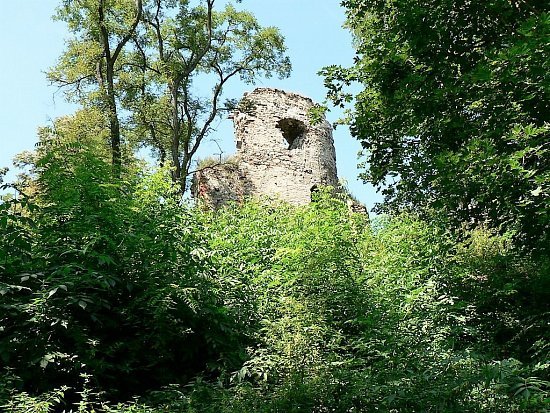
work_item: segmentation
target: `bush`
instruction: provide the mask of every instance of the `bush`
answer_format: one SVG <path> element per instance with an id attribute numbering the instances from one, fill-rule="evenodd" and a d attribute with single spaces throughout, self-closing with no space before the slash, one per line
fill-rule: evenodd
<path id="1" fill-rule="evenodd" d="M 70 155 L 51 149 L 37 165 L 38 185 L 34 197 L 8 201 L 0 205 L 0 254 L 1 275 L 0 352 L 4 376 L 0 381 L 0 405 L 12 412 L 64 410 L 124 412 L 367 412 L 502 412 L 544 411 L 548 401 L 548 258 L 522 256 L 513 247 L 509 237 L 481 228 L 463 233 L 460 243 L 440 228 L 411 216 L 382 217 L 369 224 L 365 216 L 350 213 L 344 203 L 323 192 L 313 204 L 297 207 L 262 199 L 207 212 L 180 202 L 165 170 L 145 175 L 127 171 L 124 180 L 112 181 L 109 164 L 94 155 L 93 148 L 80 145 Z"/>
<path id="2" fill-rule="evenodd" d="M 83 390 L 82 374 L 89 376 L 90 387 L 112 400 L 125 400 L 133 395 L 175 382 L 185 382 L 200 373 L 213 374 L 225 365 L 236 367 L 241 353 L 243 328 L 226 305 L 225 295 L 230 296 L 233 287 L 216 275 L 202 236 L 201 221 L 194 210 L 178 203 L 163 171 L 137 181 L 129 171 L 126 179 L 118 182 L 112 180 L 111 165 L 95 155 L 92 147 L 71 143 L 69 153 L 64 145 L 47 149 L 36 166 L 38 188 L 33 201 L 2 203 L 2 230 L 7 235 L 0 244 L 3 260 L 0 290 L 0 354 L 3 369 L 18 377 L 18 390 L 35 395 L 68 386 L 67 403 L 73 402 Z"/>

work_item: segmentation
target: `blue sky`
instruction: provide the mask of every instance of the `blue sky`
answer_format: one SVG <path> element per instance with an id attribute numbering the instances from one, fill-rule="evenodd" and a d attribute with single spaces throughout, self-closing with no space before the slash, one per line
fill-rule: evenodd
<path id="1" fill-rule="evenodd" d="M 48 67 L 52 66 L 62 51 L 68 34 L 62 23 L 52 21 L 51 17 L 60 0 L 26 0 L 22 1 L 3 1 L 0 25 L 3 29 L 3 34 L 0 38 L 0 50 L 4 59 L 0 67 L 0 166 L 10 166 L 14 155 L 24 150 L 32 150 L 36 140 L 36 131 L 39 126 L 46 125 L 54 118 L 74 112 L 75 107 L 66 103 L 61 92 L 54 86 L 49 86 L 44 74 Z M 245 0 L 237 6 L 251 11 L 264 26 L 277 26 L 285 37 L 293 67 L 291 78 L 280 80 L 275 78 L 259 81 L 255 86 L 275 87 L 303 94 L 318 102 L 324 101 L 323 79 L 316 74 L 319 69 L 330 64 L 350 65 L 354 54 L 349 33 L 341 27 L 344 21 L 344 10 L 339 6 L 340 0 Z M 360 146 L 349 134 L 348 128 L 340 127 L 334 132 L 339 177 L 346 180 L 352 192 L 370 208 L 381 198 L 373 189 L 357 180 L 357 156 Z M 232 126 L 230 121 L 223 121 L 214 136 L 228 155 L 234 151 Z M 240 84 L 238 81 L 226 89 L 226 98 L 240 98 L 245 91 L 252 90 L 253 86 Z M 212 143 L 204 146 L 201 156 L 219 152 L 218 147 Z M 327 117 L 331 123 L 338 118 L 340 111 L 333 109 Z"/>

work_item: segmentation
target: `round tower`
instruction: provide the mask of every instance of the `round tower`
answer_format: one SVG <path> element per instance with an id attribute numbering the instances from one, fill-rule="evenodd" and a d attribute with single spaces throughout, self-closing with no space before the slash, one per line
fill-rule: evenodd
<path id="1" fill-rule="evenodd" d="M 230 201 L 240 202 L 247 197 L 264 196 L 280 199 L 295 205 L 308 204 L 311 200 L 311 193 L 321 186 L 338 186 L 335 154 L 331 125 L 325 120 L 317 124 L 310 124 L 309 113 L 314 104 L 311 99 L 297 94 L 270 88 L 258 88 L 244 96 L 232 116 L 234 123 L 237 152 L 230 162 L 209 166 L 194 173 L 193 194 L 207 205 L 216 208 Z"/>
<path id="2" fill-rule="evenodd" d="M 338 183 L 335 152 L 331 126 L 326 120 L 314 125 L 310 123 L 309 112 L 314 105 L 311 99 L 297 94 L 270 88 L 258 88 L 244 96 L 233 116 L 235 127 L 235 136 L 239 163 L 246 172 L 247 179 L 253 187 L 254 194 L 273 196 L 294 204 L 304 204 L 310 202 L 312 192 L 316 187 L 329 185 L 336 187 Z"/>

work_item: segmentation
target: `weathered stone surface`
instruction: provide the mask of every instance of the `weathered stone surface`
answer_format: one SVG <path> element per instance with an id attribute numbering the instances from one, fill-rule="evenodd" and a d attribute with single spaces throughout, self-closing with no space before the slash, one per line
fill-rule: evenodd
<path id="1" fill-rule="evenodd" d="M 233 116 L 237 153 L 232 163 L 212 166 L 196 173 L 193 194 L 209 206 L 218 207 L 229 201 L 240 201 L 249 196 L 267 196 L 280 199 L 296 205 L 309 203 L 311 199 L 311 190 L 319 186 L 338 186 L 336 162 L 331 125 L 325 121 L 317 125 L 311 125 L 308 116 L 308 111 L 314 104 L 311 99 L 297 94 L 269 88 L 259 88 L 245 95 L 239 109 L 234 112 Z"/>

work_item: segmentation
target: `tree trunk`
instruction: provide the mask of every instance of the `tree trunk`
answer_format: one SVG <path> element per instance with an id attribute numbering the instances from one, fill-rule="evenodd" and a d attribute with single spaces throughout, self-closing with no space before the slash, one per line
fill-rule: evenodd
<path id="1" fill-rule="evenodd" d="M 120 122 L 118 116 L 114 83 L 114 66 L 123 48 L 127 43 L 135 31 L 143 13 L 142 4 L 142 0 L 136 0 L 136 15 L 129 30 L 112 50 L 106 21 L 104 0 L 99 0 L 97 12 L 98 13 L 100 34 L 103 48 L 106 67 L 106 79 L 107 83 L 105 92 L 106 94 L 106 101 L 109 113 L 109 128 L 110 126 L 113 173 L 116 178 L 120 178 L 122 167 L 121 141 Z"/>
<path id="2" fill-rule="evenodd" d="M 172 178 L 174 183 L 179 183 L 181 187 L 182 168 L 182 164 L 180 160 L 180 141 L 179 137 L 181 129 L 181 125 L 179 117 L 178 106 L 178 83 L 176 80 L 170 87 L 170 91 L 172 103 L 172 127 L 171 148 L 172 162 L 174 169 L 172 172 Z M 182 187 L 182 191 L 186 190 Z"/>
<path id="3" fill-rule="evenodd" d="M 107 67 L 107 99 L 109 115 L 109 123 L 111 139 L 112 162 L 114 174 L 116 178 L 120 178 L 122 166 L 121 145 L 121 141 L 120 124 L 118 116 L 115 94 L 114 87 L 114 70 L 111 62 L 108 62 Z"/>

